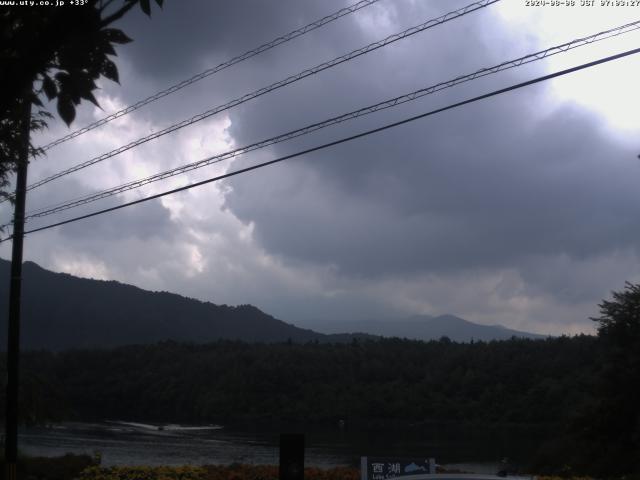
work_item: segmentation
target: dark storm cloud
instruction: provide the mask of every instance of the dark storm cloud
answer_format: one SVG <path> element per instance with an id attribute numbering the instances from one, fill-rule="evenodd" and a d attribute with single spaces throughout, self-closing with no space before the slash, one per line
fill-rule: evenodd
<path id="1" fill-rule="evenodd" d="M 111 214 L 111 218 L 92 218 L 64 225 L 60 229 L 60 235 L 72 238 L 81 238 L 83 242 L 89 240 L 95 242 L 108 242 L 130 238 L 134 238 L 145 241 L 155 238 L 161 238 L 166 242 L 175 236 L 169 210 L 163 206 L 159 200 L 155 200 L 130 208 L 125 208 L 116 213 Z"/>
<path id="2" fill-rule="evenodd" d="M 619 249 L 636 248 L 640 230 L 637 223 L 639 193 L 627 174 L 633 152 L 619 146 L 605 134 L 601 124 L 578 107 L 567 105 L 544 117 L 535 114 L 535 103 L 544 104 L 546 85 L 473 105 L 360 141 L 309 156 L 306 160 L 233 180 L 227 204 L 236 215 L 255 226 L 256 237 L 270 251 L 298 261 L 335 265 L 345 274 L 363 276 L 515 266 L 537 256 L 564 254 L 581 260 Z M 447 26 L 447 32 L 428 32 L 397 47 L 395 60 L 381 52 L 320 78 L 311 79 L 284 101 L 285 91 L 262 102 L 261 108 L 245 107 L 241 114 L 231 112 L 234 136 L 241 141 L 259 138 L 264 130 L 279 132 L 343 111 L 400 93 L 417 80 L 442 79 L 502 61 L 489 47 L 470 50 L 465 39 L 480 37 L 480 13 L 476 23 L 464 19 Z M 491 89 L 472 86 L 456 92 L 452 90 L 422 104 L 421 111 Z M 496 78 L 493 89 L 532 76 L 542 67 L 535 67 L 525 73 L 508 73 Z M 319 139 L 340 137 L 362 129 L 347 124 L 332 134 L 320 134 Z M 273 157 L 296 150 L 286 145 L 273 148 Z M 437 33 L 447 40 L 434 46 L 430 39 Z M 410 78 L 406 65 L 413 62 L 414 78 Z M 243 158 L 236 166 L 252 162 Z M 304 141 L 293 144 L 301 149 Z M 410 106 L 404 112 L 417 112 Z M 367 120 L 363 125 L 377 124 Z"/>
<path id="3" fill-rule="evenodd" d="M 546 322 L 576 322 L 583 318 L 584 304 L 595 305 L 638 254 L 638 201 L 636 153 L 614 140 L 595 116 L 569 104 L 550 106 L 548 84 L 479 103 L 227 181 L 226 211 L 219 211 L 220 194 L 204 187 L 170 211 L 157 201 L 58 229 L 57 266 L 83 253 L 88 264 L 102 262 L 111 278 L 193 295 L 220 302 L 255 303 L 291 321 L 310 316 L 369 316 L 378 312 L 479 314 L 488 323 L 507 322 L 515 313 L 533 329 Z M 228 112 L 231 135 L 237 147 L 531 52 L 512 45 L 490 8 L 435 28 L 245 104 Z M 136 41 L 119 49 L 122 86 L 104 82 L 105 95 L 126 105 L 337 9 L 347 2 L 253 1 L 214 2 L 171 0 L 150 19 L 137 12 L 119 25 Z M 376 5 L 210 78 L 128 116 L 94 145 L 89 133 L 83 146 L 88 157 L 126 142 L 126 134 L 136 137 L 160 128 L 470 2 L 382 1 Z M 231 169 L 266 160 L 416 114 L 538 75 L 545 67 L 537 64 L 448 90 L 405 106 L 323 131 L 234 161 Z M 203 123 L 181 132 L 193 133 L 193 138 L 171 136 L 136 151 L 128 161 L 143 159 L 153 173 L 209 153 L 198 146 L 212 132 Z M 104 187 L 112 186 L 115 177 L 128 181 L 139 172 L 123 162 L 104 165 Z M 63 182 L 42 204 L 82 195 L 89 187 Z M 233 215 L 252 227 L 243 228 Z"/>
<path id="4" fill-rule="evenodd" d="M 608 162 L 610 158 L 629 156 L 601 133 L 600 126 L 577 108 L 565 107 L 542 119 L 532 116 L 534 102 L 544 102 L 544 86 L 488 101 L 314 155 L 307 160 L 234 180 L 226 203 L 233 213 L 254 225 L 256 238 L 271 252 L 299 261 L 335 265 L 344 273 L 363 276 L 509 266 L 535 256 L 561 254 L 581 258 L 635 245 L 638 236 L 636 191 L 626 175 L 625 164 Z M 230 111 L 233 137 L 241 145 L 504 60 L 495 48 L 479 40 L 492 14 L 488 9 L 425 32 Z M 186 78 L 209 59 L 223 60 L 339 8 L 340 2 L 255 2 L 170 2 L 150 20 L 138 13 L 122 23 L 123 29 L 135 32 L 136 41 L 123 51 L 140 76 L 163 80 Z M 301 39 L 240 66 L 240 83 L 247 91 L 348 51 L 467 3 L 432 4 L 383 2 L 358 14 L 373 21 L 387 10 L 387 23 L 368 29 L 354 15 L 338 21 L 349 26 L 318 33 L 322 41 Z M 521 79 L 541 69 L 537 65 L 526 73 L 510 72 L 480 84 L 444 92 L 401 111 L 315 135 L 315 143 L 442 104 Z M 314 143 L 304 140 L 270 149 L 273 157 Z M 221 99 L 237 85 L 221 85 L 216 92 Z M 236 160 L 236 167 L 250 163 L 252 158 Z"/>
<path id="5" fill-rule="evenodd" d="M 175 237 L 169 210 L 158 200 L 149 202 L 91 218 L 78 221 L 61 226 L 57 232 L 70 244 L 78 244 L 89 245 L 94 243 L 102 245 L 126 239 L 135 239 L 146 241 L 156 238 L 161 238 L 167 241 Z M 56 205 L 69 198 L 69 192 L 74 192 L 74 198 L 79 198 L 93 192 L 70 175 L 47 187 L 31 191 L 29 202 L 34 208 L 29 208 L 28 213 L 37 212 L 39 207 Z M 89 204 L 84 207 L 63 211 L 57 214 L 40 218 L 33 218 L 28 221 L 27 230 L 36 228 L 115 206 L 124 203 L 126 199 L 114 197 L 106 201 Z"/>
<path id="6" fill-rule="evenodd" d="M 317 2 L 301 2 L 297 0 L 280 0 L 276 2 L 255 0 L 241 1 L 182 0 L 166 2 L 162 10 L 156 10 L 150 19 L 138 11 L 124 19 L 118 26 L 126 32 L 130 32 L 136 41 L 121 49 L 126 56 L 133 59 L 136 70 L 140 76 L 180 80 L 216 64 L 209 64 L 212 58 L 220 63 L 288 32 L 320 18 L 342 7 L 344 2 L 336 0 Z M 269 61 L 271 53 L 267 53 L 266 57 L 255 59 L 260 62 Z M 341 35 L 333 36 L 332 41 L 337 43 L 341 42 Z"/>
<path id="7" fill-rule="evenodd" d="M 633 153 L 612 148 L 593 123 L 569 111 L 562 111 L 538 125 L 516 117 L 519 103 L 513 100 L 448 116 L 447 123 L 426 122 L 343 151 L 318 154 L 295 167 L 289 166 L 234 181 L 234 193 L 227 198 L 231 207 L 241 218 L 255 222 L 257 237 L 272 251 L 301 260 L 338 265 L 344 272 L 362 275 L 511 266 L 531 256 L 563 254 L 580 259 L 612 250 L 636 246 L 640 231 L 637 221 L 639 196 L 624 166 L 610 158 L 629 158 Z M 465 132 L 464 123 L 473 118 L 475 131 L 454 140 L 444 129 L 453 127 Z M 312 176 L 299 171 L 318 167 Z M 259 192 L 263 199 L 259 203 L 251 192 Z"/>

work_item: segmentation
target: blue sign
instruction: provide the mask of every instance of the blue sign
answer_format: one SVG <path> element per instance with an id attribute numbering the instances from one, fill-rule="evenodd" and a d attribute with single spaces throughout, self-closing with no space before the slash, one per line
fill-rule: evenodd
<path id="1" fill-rule="evenodd" d="M 409 477 L 412 475 L 417 475 L 432 474 L 436 473 L 436 466 L 434 458 L 402 458 L 380 457 L 361 457 L 361 480 L 385 480 L 400 477 Z"/>

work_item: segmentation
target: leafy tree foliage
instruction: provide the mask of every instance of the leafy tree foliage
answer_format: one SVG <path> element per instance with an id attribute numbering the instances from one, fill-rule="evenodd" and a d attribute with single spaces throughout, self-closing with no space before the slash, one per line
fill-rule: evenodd
<path id="1" fill-rule="evenodd" d="M 640 338 L 640 284 L 634 284 L 626 282 L 624 291 L 618 292 L 612 292 L 613 300 L 605 300 L 599 305 L 601 317 L 593 318 L 593 320 L 599 322 L 598 332 L 600 337 L 612 346 L 614 345 L 626 349 L 636 345 Z"/>
<path id="2" fill-rule="evenodd" d="M 2 189 L 7 186 L 7 177 L 16 167 L 24 140 L 20 128 L 24 119 L 25 106 L 29 104 L 37 107 L 30 121 L 30 131 L 46 128 L 46 120 L 52 116 L 44 110 L 42 100 L 43 94 L 49 100 L 56 100 L 58 114 L 68 126 L 74 120 L 77 107 L 83 99 L 98 105 L 93 92 L 97 89 L 96 82 L 101 76 L 118 82 L 118 71 L 112 57 L 116 55 L 114 46 L 132 41 L 121 31 L 110 26 L 138 4 L 147 15 L 151 14 L 150 0 L 88 0 L 86 4 L 65 8 L 44 8 L 32 7 L 8 8 L 0 10 L 0 140 L 0 196 L 8 196 Z M 31 147 L 31 156 L 43 153 Z M 164 0 L 155 0 L 161 7 Z"/>
<path id="3" fill-rule="evenodd" d="M 600 305 L 600 316 L 592 320 L 599 322 L 598 334 L 601 359 L 597 385 L 597 403 L 585 429 L 589 436 L 589 449 L 591 460 L 595 459 L 601 473 L 640 473 L 640 465 L 638 461 L 640 450 L 640 284 L 632 284 L 627 282 L 624 290 L 612 293 L 613 299 L 603 301 Z"/>

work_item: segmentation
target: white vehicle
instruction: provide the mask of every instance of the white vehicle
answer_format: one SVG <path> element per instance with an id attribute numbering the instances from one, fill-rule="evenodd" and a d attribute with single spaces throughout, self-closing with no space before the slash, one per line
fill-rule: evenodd
<path id="1" fill-rule="evenodd" d="M 407 475 L 390 478 L 386 480 L 506 480 L 535 480 L 535 477 L 529 476 L 504 476 L 480 474 L 464 474 L 453 473 L 449 474 L 427 474 Z"/>

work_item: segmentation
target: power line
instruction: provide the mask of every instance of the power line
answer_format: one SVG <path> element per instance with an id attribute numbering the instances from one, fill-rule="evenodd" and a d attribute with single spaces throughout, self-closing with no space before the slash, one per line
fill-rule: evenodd
<path id="1" fill-rule="evenodd" d="M 640 29 L 640 20 L 555 46 L 489 67 L 403 95 L 347 113 L 242 147 L 130 182 L 95 193 L 63 202 L 53 206 L 45 207 L 29 212 L 24 219 L 40 218 L 82 205 L 90 203 L 158 181 L 210 165 L 253 151 L 298 137 L 337 124 L 418 99 L 422 97 L 460 84 L 546 58 L 582 46 Z"/>
<path id="2" fill-rule="evenodd" d="M 28 190 L 36 188 L 59 178 L 100 162 L 162 136 L 198 122 L 211 116 L 239 105 L 243 103 L 335 66 L 420 32 L 488 6 L 501 0 L 480 0 L 464 7 L 387 37 L 382 40 L 375 42 L 346 54 L 308 69 L 250 93 L 224 104 L 170 126 L 164 129 L 133 141 L 128 144 L 62 171 L 29 185 Z"/>
<path id="3" fill-rule="evenodd" d="M 640 47 L 625 52 L 603 58 L 574 67 L 516 84 L 459 102 L 399 121 L 324 144 L 265 162 L 214 177 L 206 180 L 190 184 L 137 200 L 51 224 L 25 231 L 24 234 L 30 234 L 103 214 L 176 193 L 268 166 L 290 159 L 377 133 L 439 113 L 505 93 L 561 76 L 635 54 L 640 53 Z M 0 241 L 1 243 L 13 237 L 11 236 Z"/>
<path id="4" fill-rule="evenodd" d="M 352 5 L 348 6 L 307 25 L 270 41 L 220 64 L 195 75 L 133 104 L 56 140 L 42 147 L 45 151 L 123 116 L 159 99 L 171 94 L 203 79 L 234 65 L 296 38 L 347 15 L 378 2 L 380 0 L 362 0 Z"/>

